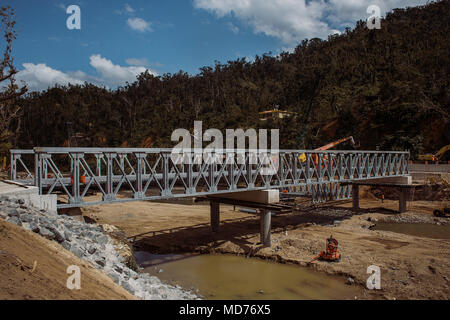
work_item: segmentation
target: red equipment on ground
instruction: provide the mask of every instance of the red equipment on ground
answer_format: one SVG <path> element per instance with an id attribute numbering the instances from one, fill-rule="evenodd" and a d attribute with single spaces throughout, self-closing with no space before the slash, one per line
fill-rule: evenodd
<path id="1" fill-rule="evenodd" d="M 332 262 L 336 262 L 340 261 L 341 257 L 341 254 L 339 253 L 338 246 L 338 241 L 331 236 L 326 241 L 326 251 L 323 251 L 310 262 L 310 263 L 316 260 L 322 260 Z"/>

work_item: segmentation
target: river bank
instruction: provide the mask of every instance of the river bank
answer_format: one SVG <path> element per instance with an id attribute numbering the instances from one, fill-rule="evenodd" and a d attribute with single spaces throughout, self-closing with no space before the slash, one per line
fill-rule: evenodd
<path id="1" fill-rule="evenodd" d="M 153 253 L 182 253 L 195 252 L 209 254 L 230 254 L 261 258 L 280 263 L 294 264 L 311 268 L 332 275 L 337 275 L 352 279 L 351 284 L 363 288 L 360 299 L 450 299 L 450 240 L 424 238 L 392 232 L 371 230 L 375 221 L 398 217 L 394 210 L 399 206 L 397 201 L 385 200 L 383 204 L 378 200 L 362 199 L 360 214 L 356 215 L 350 210 L 351 203 L 328 207 L 309 208 L 304 211 L 297 211 L 292 214 L 273 217 L 272 226 L 272 234 L 273 244 L 271 248 L 263 248 L 259 242 L 259 218 L 236 211 L 230 206 L 221 206 L 221 225 L 219 233 L 211 234 L 209 223 L 209 205 L 186 205 L 155 203 L 145 203 L 123 204 L 84 208 L 83 214 L 101 223 L 110 223 L 120 228 L 133 242 L 137 249 Z M 401 215 L 402 219 L 411 219 L 426 220 L 430 223 L 447 223 L 445 219 L 432 217 L 432 209 L 439 204 L 431 202 L 409 203 L 409 212 Z M 330 263 L 319 261 L 310 264 L 311 259 L 325 248 L 325 240 L 331 235 L 338 240 L 343 259 L 338 263 Z M 364 289 L 368 277 L 367 268 L 372 265 L 380 266 L 382 290 L 370 290 Z"/>

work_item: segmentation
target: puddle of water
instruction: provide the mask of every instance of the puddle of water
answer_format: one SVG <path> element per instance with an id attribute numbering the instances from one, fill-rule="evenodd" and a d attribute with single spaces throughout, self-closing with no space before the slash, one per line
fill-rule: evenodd
<path id="1" fill-rule="evenodd" d="M 372 229 L 377 230 L 388 231 L 422 237 L 437 239 L 450 239 L 450 225 L 440 225 L 421 223 L 395 223 L 381 222 L 377 222 L 375 227 Z"/>
<path id="2" fill-rule="evenodd" d="M 192 287 L 198 289 L 200 294 L 207 299 L 240 300 L 271 299 L 295 300 L 312 299 L 353 299 L 361 293 L 359 287 L 345 285 L 344 278 L 331 276 L 303 267 L 269 262 L 254 258 L 247 258 L 230 255 L 155 255 L 143 252 L 136 252 L 136 258 L 138 263 L 145 271 L 167 283 L 176 284 L 188 289 Z"/>

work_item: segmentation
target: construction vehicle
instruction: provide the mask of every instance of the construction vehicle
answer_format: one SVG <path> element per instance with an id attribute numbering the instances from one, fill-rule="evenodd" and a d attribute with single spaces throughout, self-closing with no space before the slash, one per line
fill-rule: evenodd
<path id="1" fill-rule="evenodd" d="M 441 208 L 439 209 L 435 209 L 433 212 L 434 216 L 439 217 L 450 217 L 449 214 L 450 216 L 450 208 Z"/>
<path id="2" fill-rule="evenodd" d="M 316 149 L 313 150 L 316 151 L 325 151 L 330 149 L 340 144 L 345 142 L 350 141 L 353 147 L 356 147 L 356 144 L 354 140 L 353 136 L 348 136 L 350 137 L 343 138 L 325 145 Z M 299 160 L 302 162 L 306 162 L 307 158 L 305 153 L 304 153 L 299 156 Z M 316 154 L 313 154 L 314 160 L 314 162 L 317 166 L 318 162 L 318 158 Z"/>
<path id="3" fill-rule="evenodd" d="M 418 160 L 423 161 L 438 161 L 443 159 L 446 152 L 450 150 L 450 144 L 441 148 L 437 153 L 433 154 L 428 154 L 420 155 L 418 156 Z"/>
<path id="4" fill-rule="evenodd" d="M 351 136 L 335 141 L 323 146 L 316 149 L 314 150 L 317 151 L 323 151 L 328 150 L 338 145 L 347 141 L 351 141 L 349 142 L 353 145 L 351 146 L 356 146 L 353 136 Z"/>
<path id="5" fill-rule="evenodd" d="M 272 110 L 262 111 L 264 112 L 259 112 L 260 118 L 261 116 L 260 121 L 266 121 L 269 119 L 281 119 L 288 118 L 294 116 L 295 116 L 299 113 L 283 110 L 279 110 L 279 106 L 277 105 Z"/>
<path id="6" fill-rule="evenodd" d="M 151 148 L 153 146 L 154 142 L 154 141 L 153 137 L 150 136 L 143 140 L 140 146 L 140 148 Z"/>
<path id="7" fill-rule="evenodd" d="M 331 236 L 326 240 L 326 251 L 322 251 L 319 255 L 313 258 L 313 260 L 309 263 L 311 263 L 316 260 L 321 260 L 331 262 L 339 262 L 341 259 L 341 255 L 338 249 L 338 241 Z"/>

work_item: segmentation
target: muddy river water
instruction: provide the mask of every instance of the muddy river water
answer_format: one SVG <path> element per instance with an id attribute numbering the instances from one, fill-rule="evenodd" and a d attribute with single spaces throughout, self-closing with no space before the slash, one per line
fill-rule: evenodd
<path id="1" fill-rule="evenodd" d="M 345 277 L 330 276 L 305 267 L 290 265 L 286 265 L 264 261 L 260 259 L 229 255 L 187 255 L 183 254 L 157 255 L 144 252 L 136 252 L 136 258 L 138 263 L 145 271 L 159 278 L 164 282 L 182 286 L 187 289 L 194 288 L 206 299 L 248 300 L 257 299 L 284 299 L 288 300 L 311 299 L 353 299 L 361 294 L 361 287 L 345 285 Z"/>
<path id="2" fill-rule="evenodd" d="M 395 223 L 381 222 L 377 222 L 373 230 L 380 230 L 406 234 L 420 237 L 424 237 L 436 239 L 450 239 L 450 225 L 441 225 L 422 223 Z"/>

